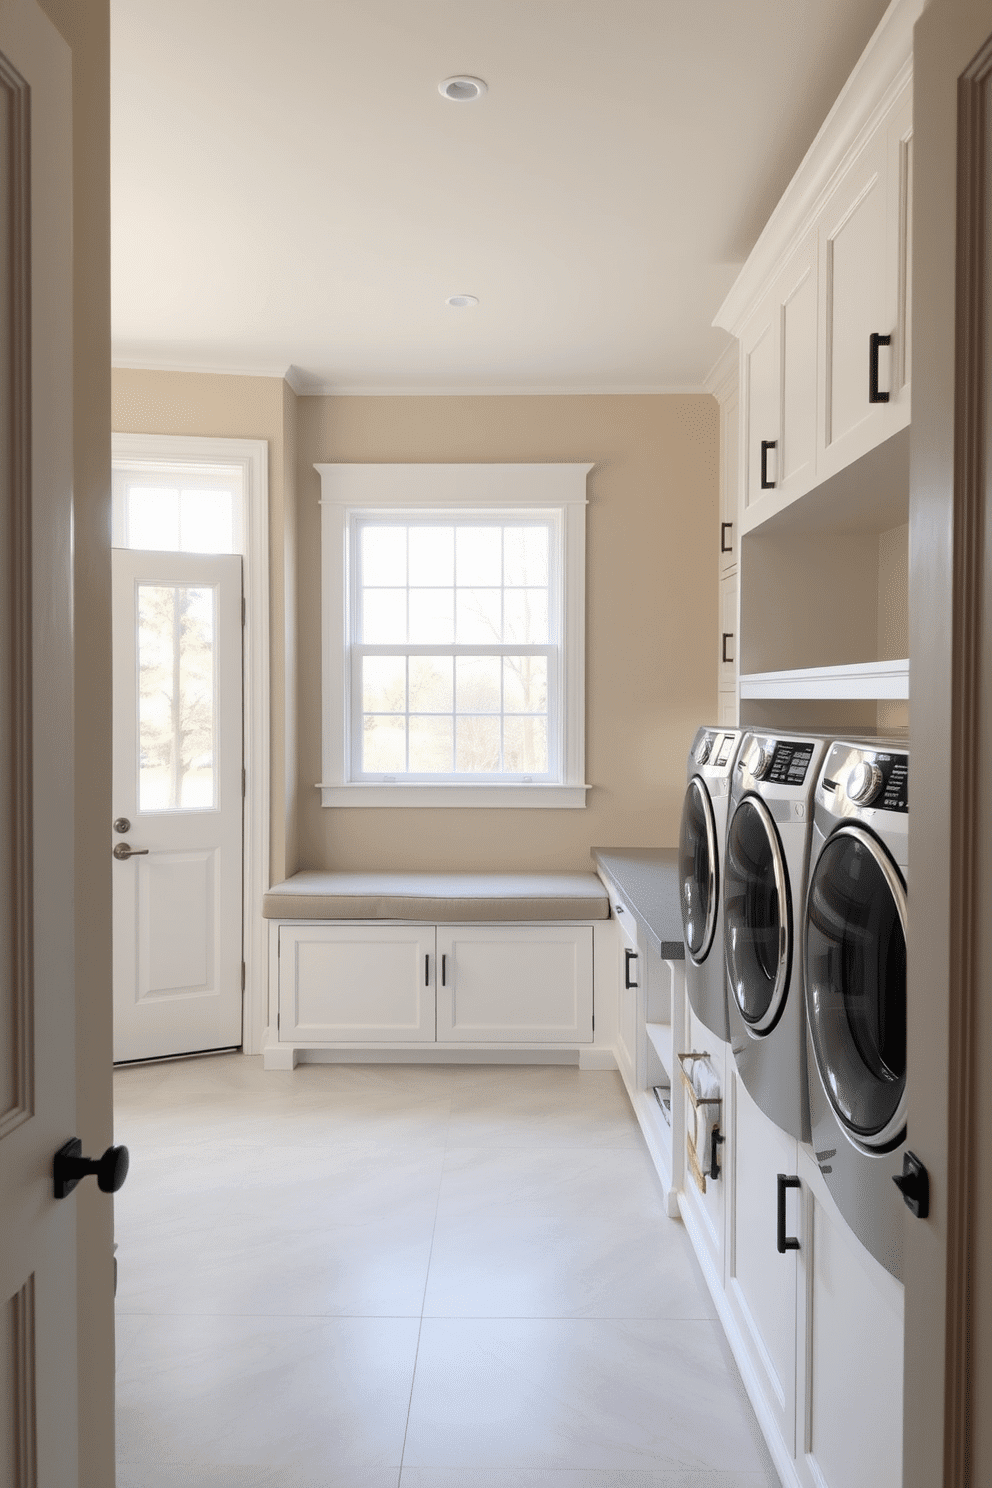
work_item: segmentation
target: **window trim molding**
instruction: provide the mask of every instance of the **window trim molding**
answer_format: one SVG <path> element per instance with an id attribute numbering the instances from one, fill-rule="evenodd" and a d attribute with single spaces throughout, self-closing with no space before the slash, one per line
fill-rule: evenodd
<path id="1" fill-rule="evenodd" d="M 268 444 L 267 440 L 212 437 L 113 433 L 112 438 L 112 466 L 163 471 L 180 466 L 237 466 L 242 468 L 243 512 L 243 580 L 246 610 L 244 633 L 244 765 L 246 773 L 244 836 L 243 956 L 246 965 L 242 1024 L 242 1051 L 247 1054 L 260 1054 L 267 1020 L 268 980 L 268 927 L 260 912 L 263 895 L 270 886 L 270 792 L 269 531 Z"/>
<path id="2" fill-rule="evenodd" d="M 322 780 L 318 783 L 323 807 L 522 808 L 584 808 L 589 787 L 585 782 L 585 533 L 586 481 L 591 463 L 437 464 L 314 464 L 321 480 L 322 648 Z M 348 717 L 343 703 L 349 683 L 347 570 L 350 512 L 370 510 L 445 510 L 561 510 L 563 607 L 562 623 L 563 693 L 561 716 L 563 780 L 559 783 L 448 782 L 387 785 L 374 782 L 349 782 L 346 777 Z"/>

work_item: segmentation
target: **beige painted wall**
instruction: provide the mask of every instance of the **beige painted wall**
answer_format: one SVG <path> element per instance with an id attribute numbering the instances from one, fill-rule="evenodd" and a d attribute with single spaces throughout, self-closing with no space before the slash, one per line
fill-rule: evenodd
<path id="1" fill-rule="evenodd" d="M 270 597 L 271 809 L 270 870 L 273 883 L 281 880 L 296 869 L 295 620 L 295 540 L 294 485 L 297 396 L 282 379 L 115 369 L 113 373 L 113 431 L 118 432 L 266 439 L 269 443 L 270 567 Z"/>
<path id="2" fill-rule="evenodd" d="M 688 749 L 695 727 L 716 717 L 716 674 L 718 486 L 718 406 L 709 395 L 511 397 L 306 397 L 299 399 L 298 492 L 300 866 L 366 869 L 587 868 L 592 845 L 676 845 Z M 386 810 L 321 808 L 315 784 L 320 780 L 320 597 L 319 482 L 314 462 L 520 462 L 524 461 L 596 461 L 588 482 L 587 575 L 586 777 L 593 787 L 586 810 Z"/>
<path id="3" fill-rule="evenodd" d="M 110 285 L 109 0 L 41 0 L 42 7 L 71 47 L 73 72 L 74 402 L 73 406 L 75 647 L 74 763 L 76 784 L 74 835 L 75 884 L 77 1133 L 86 1152 L 100 1153 L 112 1142 L 111 857 L 94 855 L 93 843 L 106 843 L 111 810 L 109 545 L 110 483 Z M 106 1488 L 114 1482 L 113 1204 L 95 1186 L 83 1184 L 74 1195 L 77 1225 L 80 1488 Z"/>

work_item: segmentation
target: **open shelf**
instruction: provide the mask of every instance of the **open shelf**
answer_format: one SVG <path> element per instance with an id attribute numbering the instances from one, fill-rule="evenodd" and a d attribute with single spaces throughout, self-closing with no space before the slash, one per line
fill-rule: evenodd
<path id="1" fill-rule="evenodd" d="M 645 1029 L 648 1040 L 654 1049 L 669 1079 L 674 1083 L 672 1077 L 673 1041 L 671 1023 L 663 1023 L 645 1022 Z"/>
<path id="2" fill-rule="evenodd" d="M 904 700 L 909 698 L 909 659 L 900 659 L 838 666 L 825 666 L 745 674 L 740 677 L 740 699 L 833 699 Z"/>

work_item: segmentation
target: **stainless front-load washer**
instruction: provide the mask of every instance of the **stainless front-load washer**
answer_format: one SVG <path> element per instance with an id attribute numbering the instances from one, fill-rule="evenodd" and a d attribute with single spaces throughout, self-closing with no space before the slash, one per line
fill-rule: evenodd
<path id="1" fill-rule="evenodd" d="M 680 898 L 686 954 L 685 966 L 687 993 L 693 1012 L 709 1030 L 725 1041 L 729 1035 L 726 1000 L 726 973 L 723 949 L 723 860 L 732 775 L 741 737 L 741 730 L 701 727 L 696 734 L 687 762 L 687 788 L 684 800 L 679 843 Z"/>
<path id="2" fill-rule="evenodd" d="M 908 866 L 908 752 L 904 745 L 834 742 L 827 755 L 816 791 L 813 838 L 803 931 L 811 1125 L 814 1156 L 838 1207 L 861 1242 L 893 1275 L 901 1276 L 905 1205 L 893 1179 L 901 1174 L 906 1142 L 906 934 Z"/>
<path id="3" fill-rule="evenodd" d="M 803 1141 L 809 1137 L 805 1023 L 802 981 L 801 916 L 809 857 L 814 788 L 828 741 L 814 735 L 752 731 L 743 736 L 732 785 L 725 860 L 724 944 L 727 973 L 727 1003 L 731 1045 L 740 1078 L 759 1107 L 782 1129 Z"/>

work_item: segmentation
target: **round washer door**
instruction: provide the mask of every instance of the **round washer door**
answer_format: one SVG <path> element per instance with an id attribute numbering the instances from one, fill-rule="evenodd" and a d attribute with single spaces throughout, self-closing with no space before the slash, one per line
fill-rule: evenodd
<path id="1" fill-rule="evenodd" d="M 857 1143 L 877 1151 L 900 1141 L 906 1121 L 906 894 L 902 878 L 883 845 L 867 830 L 851 823 L 840 827 L 825 842 L 809 879 L 804 930 L 804 955 L 807 1016 L 815 1059 L 824 1090 L 841 1123 Z"/>
<path id="2" fill-rule="evenodd" d="M 767 1034 L 778 1020 L 788 991 L 792 956 L 791 903 L 788 875 L 777 831 L 766 805 L 755 796 L 745 796 L 736 808 L 728 829 L 724 886 L 725 955 L 731 995 L 752 1033 Z"/>
<path id="3" fill-rule="evenodd" d="M 704 961 L 712 946 L 717 914 L 718 888 L 717 844 L 714 815 L 709 794 L 699 777 L 695 775 L 689 783 L 683 805 L 679 845 L 680 901 L 686 946 L 691 959 L 698 964 Z"/>

